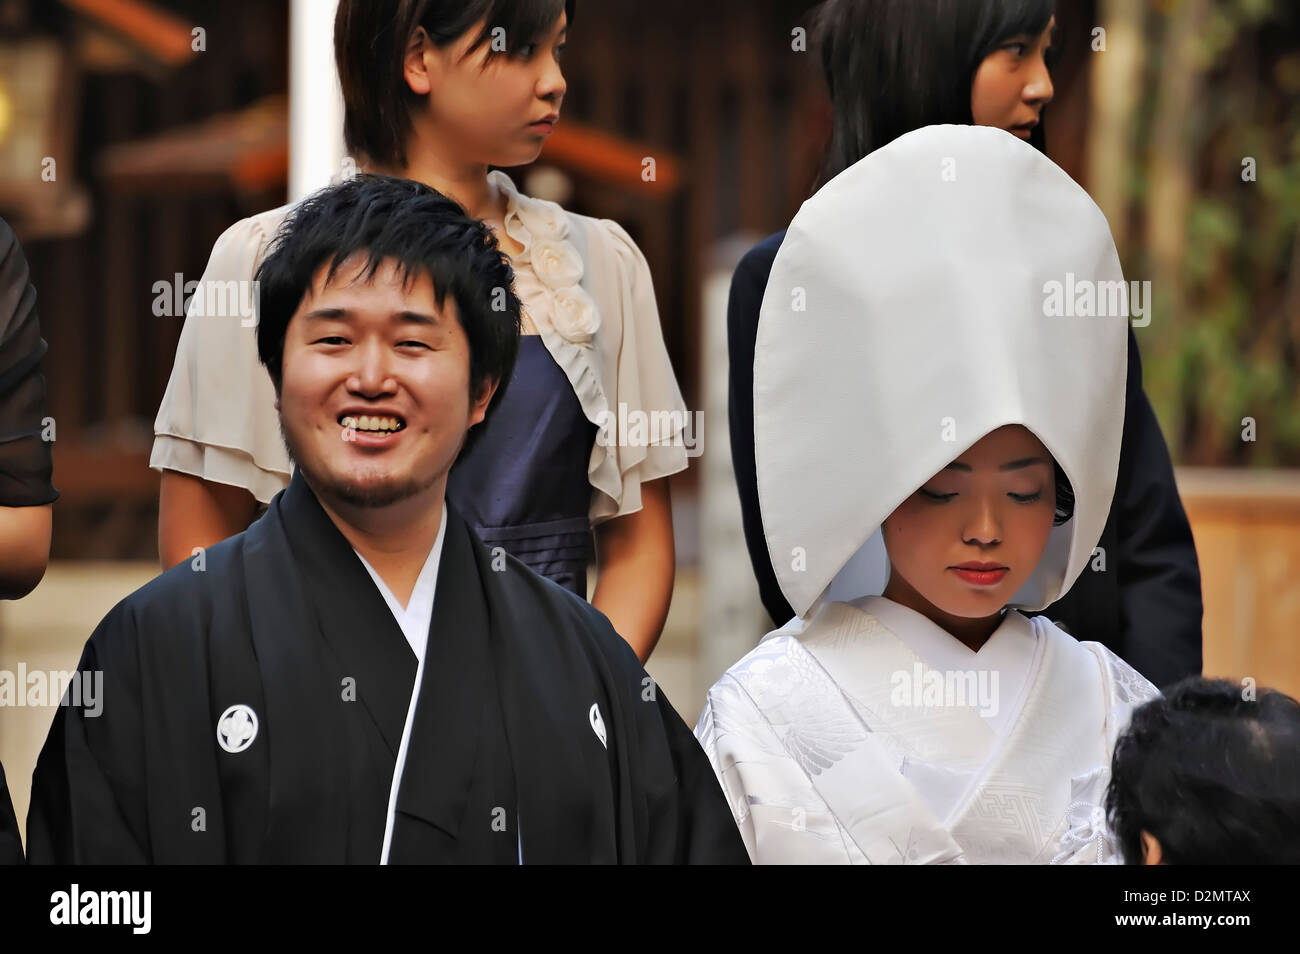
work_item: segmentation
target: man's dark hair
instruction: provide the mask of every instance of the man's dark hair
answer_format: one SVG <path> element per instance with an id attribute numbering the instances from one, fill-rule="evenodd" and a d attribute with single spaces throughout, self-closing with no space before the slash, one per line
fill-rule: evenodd
<path id="1" fill-rule="evenodd" d="M 259 287 L 257 337 L 259 357 L 279 392 L 285 337 L 289 322 L 312 286 L 317 271 L 326 265 L 331 279 L 343 263 L 354 256 L 364 256 L 362 279 L 369 280 L 383 262 L 392 262 L 405 283 L 428 274 L 439 309 L 450 294 L 470 348 L 470 398 L 476 397 L 487 379 L 499 382 L 492 404 L 499 402 L 511 377 L 519 345 L 521 304 L 513 289 L 513 273 L 491 230 L 483 222 L 469 217 L 459 204 L 425 185 L 411 180 L 364 174 L 315 193 L 292 209 L 279 229 L 255 275 Z"/>
<path id="2" fill-rule="evenodd" d="M 932 124 L 972 124 L 971 99 L 973 80 L 982 61 L 1006 39 L 1024 34 L 1039 35 L 1054 15 L 1055 0 L 826 0 L 813 16 L 812 32 L 833 106 L 832 135 L 818 187 L 880 147 L 909 132 Z M 1043 123 L 1031 131 L 1030 143 L 1043 150 Z"/>
<path id="3" fill-rule="evenodd" d="M 483 24 L 469 52 L 493 42 L 495 29 L 501 28 L 505 51 L 489 46 L 485 63 L 500 55 L 514 55 L 517 50 L 542 38 L 565 12 L 571 28 L 577 0 L 339 0 L 334 29 L 335 57 L 345 106 L 344 133 L 348 153 L 385 166 L 403 167 L 407 164 L 406 141 L 412 128 L 411 111 L 423 99 L 412 92 L 402 76 L 406 48 L 418 28 L 423 28 L 434 45 L 442 49 L 459 40 L 476 25 Z"/>
<path id="4" fill-rule="evenodd" d="M 1172 686 L 1164 696 L 1140 706 L 1114 748 L 1106 805 L 1108 817 L 1127 864 L 1142 864 L 1141 832 L 1146 831 L 1159 842 L 1162 861 L 1169 864 L 1300 864 L 1300 703 L 1279 691 L 1259 689 L 1252 700 L 1241 686 L 1224 680 L 1193 677 Z"/>

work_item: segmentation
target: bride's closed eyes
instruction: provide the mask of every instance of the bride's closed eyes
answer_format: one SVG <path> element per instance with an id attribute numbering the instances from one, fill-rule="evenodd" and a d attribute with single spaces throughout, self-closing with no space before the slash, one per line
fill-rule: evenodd
<path id="1" fill-rule="evenodd" d="M 919 493 L 926 499 L 935 503 L 945 503 L 958 496 L 958 492 L 942 493 L 934 492 L 923 487 L 919 489 Z M 1020 503 L 1031 503 L 1040 499 L 1042 495 L 1042 489 L 1031 493 L 1023 494 L 1008 492 L 1007 496 Z"/>

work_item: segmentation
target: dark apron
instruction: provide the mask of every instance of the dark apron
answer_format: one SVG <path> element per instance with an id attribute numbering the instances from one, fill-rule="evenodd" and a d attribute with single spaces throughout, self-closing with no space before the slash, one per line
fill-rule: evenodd
<path id="1" fill-rule="evenodd" d="M 461 454 L 448 476 L 447 497 L 489 548 L 500 547 L 539 573 L 586 599 L 587 567 L 594 557 L 594 544 L 589 519 L 591 488 L 588 478 L 588 466 L 597 428 L 587 419 L 568 379 L 537 335 L 522 335 L 513 377 L 499 405 L 495 406 L 473 444 Z"/>

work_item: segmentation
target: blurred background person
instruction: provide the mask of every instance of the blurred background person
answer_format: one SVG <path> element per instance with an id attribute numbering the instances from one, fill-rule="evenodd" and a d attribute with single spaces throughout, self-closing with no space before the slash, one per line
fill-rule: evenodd
<path id="1" fill-rule="evenodd" d="M 50 432 L 45 403 L 45 382 L 40 366 L 48 346 L 41 336 L 35 292 L 21 247 L 8 223 L 0 218 L 0 598 L 17 599 L 34 590 L 46 571 L 51 545 L 51 505 L 59 495 L 51 483 L 52 465 Z M 3 768 L 0 763 L 0 863 L 17 863 L 22 861 L 22 846 Z M 28 688 L 7 674 L 12 692 L 24 696 Z M 3 702 L 20 704 L 15 695 Z"/>

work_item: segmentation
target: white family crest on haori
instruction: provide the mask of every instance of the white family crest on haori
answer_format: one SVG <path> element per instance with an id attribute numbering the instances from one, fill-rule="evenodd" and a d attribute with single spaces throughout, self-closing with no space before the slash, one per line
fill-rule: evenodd
<path id="1" fill-rule="evenodd" d="M 606 729 L 597 703 L 593 703 L 589 711 L 589 720 L 591 727 L 603 746 L 608 748 Z"/>
<path id="2" fill-rule="evenodd" d="M 259 722 L 256 714 L 252 708 L 244 704 L 235 704 L 225 709 L 217 724 L 217 740 L 222 749 L 233 754 L 246 750 L 256 738 Z"/>
<path id="3" fill-rule="evenodd" d="M 1157 694 L 1150 684 L 1099 643 L 1079 643 L 1042 617 L 1028 618 L 1014 609 L 1039 610 L 1063 596 L 1087 564 L 1108 516 L 1115 486 L 1124 413 L 1127 325 L 1123 316 L 1047 316 L 1041 289 L 1069 273 L 1099 282 L 1124 280 L 1106 219 L 1084 191 L 1038 150 L 1001 129 L 935 125 L 904 135 L 845 170 L 802 205 L 776 257 L 761 309 L 754 370 L 754 424 L 758 493 L 769 551 L 781 589 L 799 616 L 764 640 L 712 687 L 697 729 L 753 858 L 759 862 L 1000 863 L 1096 862 L 1114 858 L 1114 846 L 1096 809 L 1103 803 L 1111 748 L 1133 705 Z M 879 527 L 918 488 L 985 436 L 1006 425 L 1022 425 L 1041 441 L 1070 481 L 1074 516 L 1052 529 L 1042 558 L 980 651 L 971 650 L 920 612 L 881 597 L 890 571 Z M 943 685 L 956 672 L 997 691 L 998 699 L 948 700 L 895 691 L 898 672 L 924 685 Z"/>

